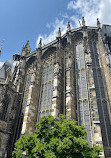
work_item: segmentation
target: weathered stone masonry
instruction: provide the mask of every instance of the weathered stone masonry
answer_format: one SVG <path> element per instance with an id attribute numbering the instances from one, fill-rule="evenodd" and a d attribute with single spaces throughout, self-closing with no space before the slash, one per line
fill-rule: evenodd
<path id="1" fill-rule="evenodd" d="M 0 70 L 0 158 L 10 158 L 14 146 L 14 142 L 19 138 L 20 134 L 33 134 L 36 122 L 40 120 L 41 117 L 46 116 L 50 114 L 58 119 L 59 114 L 65 114 L 68 118 L 72 118 L 76 120 L 78 125 L 82 125 L 86 127 L 87 137 L 90 146 L 96 144 L 103 147 L 103 151 L 100 156 L 101 158 L 106 157 L 106 158 L 111 157 L 111 85 L 110 81 L 111 77 L 110 47 L 110 42 L 108 42 L 105 34 L 105 42 L 104 39 L 103 30 L 98 19 L 97 20 L 97 27 L 86 26 L 84 16 L 83 18 L 81 27 L 72 30 L 69 22 L 68 24 L 66 32 L 62 37 L 60 27 L 59 29 L 57 38 L 49 44 L 42 46 L 42 40 L 41 38 L 37 49 L 32 52 L 30 50 L 29 41 L 23 46 L 21 54 L 15 54 L 13 57 L 14 60 L 7 60 Z"/>

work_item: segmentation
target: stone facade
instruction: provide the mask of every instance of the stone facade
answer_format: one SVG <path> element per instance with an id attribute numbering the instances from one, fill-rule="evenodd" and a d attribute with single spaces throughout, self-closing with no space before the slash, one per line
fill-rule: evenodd
<path id="1" fill-rule="evenodd" d="M 48 44 L 42 47 L 42 40 L 41 38 L 38 47 L 35 51 L 31 52 L 29 45 L 29 40 L 25 45 L 22 50 L 21 55 L 15 54 L 13 59 L 18 61 L 18 63 L 14 68 L 13 73 L 10 65 L 6 70 L 6 76 L 0 79 L 0 158 L 10 158 L 14 147 L 14 142 L 19 138 L 20 134 L 32 134 L 34 131 L 36 122 L 40 120 L 41 117 L 46 116 L 50 114 L 57 118 L 59 117 L 59 114 L 65 114 L 68 118 L 72 118 L 76 120 L 78 125 L 82 125 L 86 127 L 87 136 L 90 146 L 96 144 L 103 147 L 103 151 L 100 156 L 101 158 L 106 157 L 106 158 L 111 157 L 111 85 L 110 81 L 111 77 L 111 72 L 109 52 L 109 48 L 108 44 L 103 42 L 103 40 L 100 23 L 97 18 L 97 27 L 93 27 L 85 26 L 85 20 L 84 17 L 82 22 L 83 26 L 71 30 L 70 23 L 68 23 L 67 32 L 62 37 L 60 27 L 59 29 L 58 36 L 55 40 Z M 3 70 L 1 67 L 0 71 Z"/>

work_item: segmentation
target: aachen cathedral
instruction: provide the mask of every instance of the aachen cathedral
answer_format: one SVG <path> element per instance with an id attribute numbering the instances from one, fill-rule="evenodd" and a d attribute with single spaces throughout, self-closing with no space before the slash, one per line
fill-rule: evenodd
<path id="1" fill-rule="evenodd" d="M 30 50 L 29 41 L 23 46 L 21 54 L 13 54 L 13 60 L 7 60 L 0 69 L 0 158 L 11 158 L 11 154 L 14 148 L 14 144 L 21 134 L 32 134 L 35 129 L 35 124 L 39 121 L 41 117 L 46 116 L 50 114 L 58 119 L 59 114 L 65 114 L 69 118 L 75 119 L 80 126 L 85 126 L 87 134 L 87 138 L 90 146 L 96 144 L 103 147 L 103 152 L 99 153 L 101 158 L 111 158 L 111 25 L 101 25 L 98 18 L 97 21 L 97 27 L 87 26 L 85 24 L 84 16 L 82 22 L 82 26 L 81 26 L 72 30 L 69 21 L 66 32 L 62 37 L 60 27 L 57 36 L 55 40 L 43 46 L 41 38 L 37 49 L 32 52 Z"/>

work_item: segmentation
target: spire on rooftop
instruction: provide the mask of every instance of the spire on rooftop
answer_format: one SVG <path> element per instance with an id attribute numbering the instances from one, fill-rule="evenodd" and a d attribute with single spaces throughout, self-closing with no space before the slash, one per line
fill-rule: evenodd
<path id="1" fill-rule="evenodd" d="M 68 33 L 71 29 L 70 22 L 68 22 L 67 29 Z"/>
<path id="2" fill-rule="evenodd" d="M 58 32 L 58 37 L 61 37 L 61 31 L 60 26 Z"/>

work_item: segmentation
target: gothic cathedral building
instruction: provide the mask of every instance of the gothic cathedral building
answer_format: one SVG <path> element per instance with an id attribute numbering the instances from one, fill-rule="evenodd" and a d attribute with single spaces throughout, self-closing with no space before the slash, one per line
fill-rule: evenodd
<path id="1" fill-rule="evenodd" d="M 42 47 L 42 40 L 41 38 L 37 49 L 32 52 L 30 50 L 29 41 L 23 46 L 21 54 L 17 54 L 13 55 L 13 60 L 7 60 L 0 69 L 0 158 L 10 158 L 14 147 L 14 144 L 21 134 L 33 134 L 35 128 L 35 124 L 39 121 L 41 117 L 46 116 L 50 114 L 58 119 L 59 114 L 65 114 L 69 118 L 75 119 L 80 126 L 85 126 L 87 134 L 87 138 L 90 146 L 96 144 L 102 146 L 104 150 L 101 153 L 100 157 L 111 158 L 111 25 L 103 25 L 101 29 L 99 20 L 97 18 L 97 27 L 86 26 L 85 21 L 83 16 L 82 22 L 82 26 L 71 30 L 70 23 L 68 23 L 66 32 L 62 37 L 60 27 L 58 33 L 58 37 L 53 41 Z"/>

